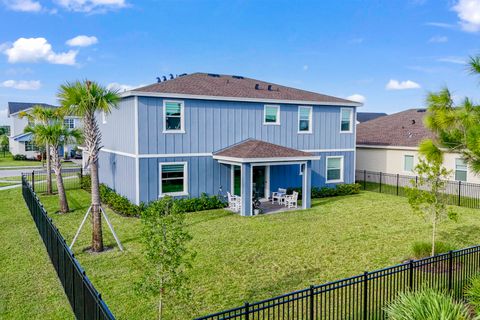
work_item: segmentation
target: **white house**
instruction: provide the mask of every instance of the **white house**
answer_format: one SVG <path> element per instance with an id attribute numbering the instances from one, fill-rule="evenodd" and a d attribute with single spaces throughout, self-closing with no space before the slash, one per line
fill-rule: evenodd
<path id="1" fill-rule="evenodd" d="M 424 126 L 423 119 L 426 113 L 426 109 L 411 109 L 401 112 L 385 116 L 361 123 L 357 125 L 357 138 L 356 147 L 357 151 L 356 160 L 356 170 L 378 171 L 386 173 L 406 175 L 414 175 L 413 171 L 418 162 L 419 157 L 418 146 L 421 141 L 427 138 L 435 139 L 435 135 Z M 451 179 L 465 182 L 480 183 L 480 177 L 476 175 L 471 171 L 458 153 L 446 153 L 444 157 L 444 165 L 447 169 L 452 171 Z"/>
<path id="2" fill-rule="evenodd" d="M 27 113 L 32 110 L 34 106 L 41 106 L 45 108 L 58 108 L 52 105 L 41 103 L 8 102 L 8 117 L 12 119 L 11 132 L 10 131 L 9 143 L 10 153 L 14 155 L 20 154 L 24 155 L 28 158 L 36 158 L 39 154 L 39 149 L 33 142 L 31 133 L 25 133 L 24 130 L 30 122 L 26 117 L 20 118 L 20 114 L 22 111 Z M 73 129 L 74 128 L 81 127 L 81 120 L 79 117 L 71 116 L 67 116 L 64 120 L 66 126 Z M 69 144 L 61 147 L 60 154 L 63 155 L 70 152 L 77 145 L 73 144 Z"/>

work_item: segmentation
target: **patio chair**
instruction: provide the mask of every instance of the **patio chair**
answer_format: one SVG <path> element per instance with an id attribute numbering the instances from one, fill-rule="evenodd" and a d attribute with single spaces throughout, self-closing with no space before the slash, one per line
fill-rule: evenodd
<path id="1" fill-rule="evenodd" d="M 274 202 L 276 201 L 280 204 L 282 204 L 287 193 L 287 190 L 283 188 L 278 188 L 278 191 L 272 193 L 272 204 L 276 203 Z"/>
<path id="2" fill-rule="evenodd" d="M 236 212 L 240 212 L 241 208 L 241 197 L 233 195 L 229 192 L 227 192 L 228 200 L 228 208 L 233 211 Z"/>
<path id="3" fill-rule="evenodd" d="M 292 195 L 286 195 L 284 198 L 284 202 L 286 207 L 289 208 L 297 208 L 298 192 L 295 191 L 294 190 Z"/>

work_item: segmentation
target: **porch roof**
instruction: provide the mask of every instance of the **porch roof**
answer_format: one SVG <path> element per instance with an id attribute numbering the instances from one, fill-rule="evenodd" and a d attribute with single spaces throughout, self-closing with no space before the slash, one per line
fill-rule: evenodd
<path id="1" fill-rule="evenodd" d="M 16 141 L 21 142 L 31 141 L 32 135 L 32 133 L 28 133 L 30 132 L 26 133 L 22 133 L 17 135 L 13 137 L 11 138 Z"/>
<path id="2" fill-rule="evenodd" d="M 311 153 L 259 140 L 250 138 L 213 153 L 213 158 L 219 160 L 244 163 L 259 162 L 275 162 L 280 161 L 285 162 L 292 161 L 317 160 L 321 158 Z"/>

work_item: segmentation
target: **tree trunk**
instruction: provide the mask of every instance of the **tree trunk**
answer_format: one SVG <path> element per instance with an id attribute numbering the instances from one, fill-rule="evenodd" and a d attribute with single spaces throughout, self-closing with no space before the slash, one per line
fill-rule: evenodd
<path id="1" fill-rule="evenodd" d="M 163 294 L 164 290 L 165 289 L 161 288 L 159 293 L 158 310 L 158 320 L 161 320 L 163 315 Z"/>
<path id="2" fill-rule="evenodd" d="M 98 168 L 97 162 L 92 162 L 94 163 L 90 163 L 91 185 L 92 217 L 92 251 L 97 252 L 103 251 L 103 236 L 102 232 L 101 209 L 101 205 L 99 189 Z"/>
<path id="3" fill-rule="evenodd" d="M 68 200 L 67 199 L 63 182 L 63 179 L 61 171 L 61 163 L 60 158 L 58 152 L 58 148 L 54 147 L 52 147 L 52 158 L 54 161 L 54 170 L 56 175 L 59 200 L 59 204 L 60 210 L 61 213 L 65 213 L 69 212 Z"/>
<path id="4" fill-rule="evenodd" d="M 52 194 L 52 181 L 51 166 L 50 151 L 50 147 L 48 143 L 46 145 L 46 163 L 47 181 L 47 194 Z"/>

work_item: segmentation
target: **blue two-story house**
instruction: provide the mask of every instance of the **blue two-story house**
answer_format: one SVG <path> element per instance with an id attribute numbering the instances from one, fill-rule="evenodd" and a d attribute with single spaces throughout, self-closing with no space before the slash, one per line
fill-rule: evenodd
<path id="1" fill-rule="evenodd" d="M 119 107 L 110 114 L 97 114 L 102 134 L 103 147 L 100 153 L 99 164 L 100 181 L 108 185 L 135 203 L 152 201 L 167 195 L 178 197 L 199 197 L 202 193 L 213 194 L 230 192 L 242 198 L 242 215 L 252 215 L 252 197 L 255 193 L 262 198 L 267 198 L 279 188 L 303 187 L 302 208 L 310 208 L 310 191 L 312 186 L 328 186 L 340 183 L 353 183 L 355 168 L 355 128 L 356 108 L 362 104 L 347 100 L 239 76 L 197 73 L 183 76 L 123 93 Z"/>

